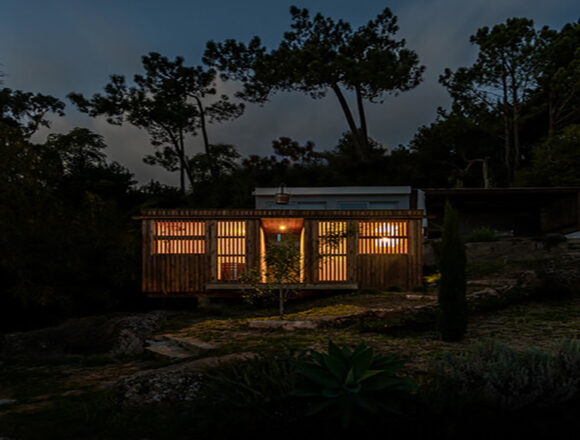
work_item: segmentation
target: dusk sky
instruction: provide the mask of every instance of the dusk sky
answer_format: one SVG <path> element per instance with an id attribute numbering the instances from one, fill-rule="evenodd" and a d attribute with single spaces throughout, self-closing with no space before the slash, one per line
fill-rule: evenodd
<path id="1" fill-rule="evenodd" d="M 564 23 L 577 21 L 580 16 L 580 2 L 576 0 L 461 0 L 354 1 L 324 0 L 292 1 L 224 0 L 217 2 L 168 0 L 164 1 L 82 0 L 0 0 L 0 67 L 5 87 L 56 96 L 67 103 L 66 117 L 54 119 L 52 131 L 65 132 L 76 126 L 89 128 L 103 135 L 109 146 L 108 156 L 130 169 L 142 183 L 155 179 L 167 184 L 177 184 L 177 176 L 143 163 L 141 157 L 153 151 L 146 133 L 130 127 L 112 127 L 103 119 L 93 119 L 77 112 L 65 96 L 74 91 L 89 95 L 101 91 L 110 74 L 123 74 L 130 80 L 135 73 L 141 73 L 141 56 L 153 50 L 169 57 L 184 56 L 187 65 L 200 64 L 206 41 L 232 38 L 245 41 L 258 34 L 269 48 L 277 45 L 290 23 L 289 6 L 294 4 L 336 19 L 345 19 L 355 28 L 376 17 L 387 6 L 399 19 L 399 37 L 407 39 L 407 47 L 416 51 L 426 71 L 420 87 L 396 97 L 387 96 L 384 104 L 367 106 L 369 133 L 374 139 L 391 148 L 400 144 L 407 145 L 419 126 L 433 122 L 438 105 L 445 107 L 450 103 L 446 91 L 436 80 L 445 68 L 471 65 L 476 56 L 476 48 L 470 45 L 469 38 L 480 27 L 498 24 L 511 17 L 527 17 L 533 19 L 537 27 L 546 25 L 559 30 Z M 320 150 L 332 148 L 347 126 L 334 94 L 319 101 L 298 93 L 277 95 L 262 107 L 249 104 L 245 114 L 237 120 L 209 126 L 210 142 L 235 144 L 242 154 L 271 154 L 271 140 L 286 135 L 300 141 L 313 140 Z M 201 138 L 190 141 L 189 154 L 202 151 Z M 235 85 L 227 83 L 219 86 L 226 94 L 235 90 Z"/>

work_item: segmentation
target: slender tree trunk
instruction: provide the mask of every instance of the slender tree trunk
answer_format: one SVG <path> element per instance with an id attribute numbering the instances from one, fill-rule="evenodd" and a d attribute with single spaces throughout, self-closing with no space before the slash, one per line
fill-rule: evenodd
<path id="1" fill-rule="evenodd" d="M 353 117 L 347 102 L 343 94 L 338 85 L 334 84 L 333 83 L 332 88 L 336 95 L 338 99 L 346 119 L 353 138 L 354 143 L 360 158 L 364 161 L 368 160 L 368 155 L 364 145 L 360 138 L 360 134 Z"/>
<path id="2" fill-rule="evenodd" d="M 509 108 L 508 97 L 507 80 L 505 74 L 502 78 L 503 92 L 503 110 L 504 132 L 504 162 L 508 175 L 508 179 L 510 182 L 512 177 L 511 164 L 511 155 L 510 140 L 509 117 Z"/>
<path id="3" fill-rule="evenodd" d="M 482 172 L 484 184 L 484 188 L 487 189 L 490 187 L 489 177 L 488 172 L 488 159 L 486 156 L 482 161 Z"/>
<path id="4" fill-rule="evenodd" d="M 180 130 L 180 141 L 183 160 L 182 164 L 183 164 L 182 174 L 183 176 L 183 171 L 185 171 L 185 175 L 187 175 L 190 185 L 192 189 L 194 184 L 194 179 L 189 166 L 188 159 L 188 158 L 185 153 L 185 145 L 183 132 L 184 131 Z"/>
<path id="5" fill-rule="evenodd" d="M 185 145 L 184 141 L 183 130 L 179 128 L 179 137 L 176 137 L 174 133 L 170 130 L 164 127 L 174 147 L 174 150 L 177 154 L 179 159 L 180 165 L 180 188 L 183 195 L 185 191 L 184 172 L 188 179 L 191 187 L 193 187 L 194 181 L 191 171 L 187 162 L 187 158 L 185 154 Z"/>
<path id="6" fill-rule="evenodd" d="M 517 86 L 514 82 L 512 85 L 513 117 L 513 137 L 514 155 L 513 168 L 515 172 L 519 169 L 520 159 L 520 150 L 519 127 L 519 110 L 518 97 Z"/>
<path id="7" fill-rule="evenodd" d="M 550 142 L 552 138 L 554 129 L 554 115 L 553 94 L 551 87 L 548 92 L 548 125 L 549 123 L 548 130 L 548 141 Z"/>
<path id="8" fill-rule="evenodd" d="M 179 138 L 177 139 L 173 136 L 171 136 L 179 159 L 180 184 L 180 190 L 182 194 L 185 194 L 185 186 L 184 173 L 185 169 L 184 152 L 184 146 L 182 138 L 182 132 L 183 131 L 179 130 Z"/>
<path id="9" fill-rule="evenodd" d="M 204 145 L 204 147 L 208 160 L 212 179 L 216 179 L 219 174 L 212 154 L 208 139 L 205 117 L 205 111 L 201 101 L 198 96 L 193 96 L 197 103 L 199 109 L 200 115 L 200 123 Z"/>
<path id="10" fill-rule="evenodd" d="M 360 133 L 364 147 L 367 153 L 370 151 L 368 139 L 368 134 L 365 114 L 363 101 L 361 91 L 359 85 L 356 88 L 357 107 L 358 107 L 360 126 Z"/>
<path id="11" fill-rule="evenodd" d="M 183 146 L 182 146 L 179 153 L 180 165 L 180 185 L 181 193 L 185 195 L 185 163 L 183 150 Z"/>

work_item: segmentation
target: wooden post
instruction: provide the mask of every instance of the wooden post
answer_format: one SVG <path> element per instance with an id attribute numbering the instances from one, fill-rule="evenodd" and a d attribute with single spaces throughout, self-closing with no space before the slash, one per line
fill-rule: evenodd
<path id="1" fill-rule="evenodd" d="M 356 255 L 358 235 L 358 221 L 351 221 L 347 223 L 347 232 L 352 232 L 347 235 L 347 281 L 352 282 L 356 279 Z"/>
<path id="2" fill-rule="evenodd" d="M 206 226 L 206 238 L 209 251 L 208 253 L 210 273 L 210 278 L 211 282 L 217 281 L 217 224 L 215 220 L 208 220 Z"/>

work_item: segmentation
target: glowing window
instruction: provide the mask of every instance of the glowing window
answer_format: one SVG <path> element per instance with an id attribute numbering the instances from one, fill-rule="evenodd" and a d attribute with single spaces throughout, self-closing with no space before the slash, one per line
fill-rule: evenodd
<path id="1" fill-rule="evenodd" d="M 217 260 L 218 280 L 229 281 L 237 280 L 241 274 L 245 272 L 246 264 L 246 221 L 221 221 L 217 223 Z"/>
<path id="2" fill-rule="evenodd" d="M 318 266 L 318 281 L 347 281 L 347 253 L 346 222 L 318 222 L 318 252 L 320 259 Z"/>
<path id="3" fill-rule="evenodd" d="M 365 222 L 361 221 L 359 224 L 359 239 L 358 241 L 360 254 L 408 254 L 408 222 L 404 221 L 391 221 Z"/>
<path id="4" fill-rule="evenodd" d="M 206 249 L 205 234 L 205 222 L 181 221 L 154 221 L 154 229 L 153 254 L 204 254 Z"/>

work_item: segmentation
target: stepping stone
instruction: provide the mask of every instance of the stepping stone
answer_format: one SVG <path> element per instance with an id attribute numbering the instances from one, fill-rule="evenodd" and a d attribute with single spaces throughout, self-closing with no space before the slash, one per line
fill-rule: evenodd
<path id="1" fill-rule="evenodd" d="M 169 337 L 170 341 L 175 343 L 181 347 L 189 351 L 194 352 L 200 352 L 213 350 L 217 347 L 211 344 L 192 337 Z"/>
<path id="2" fill-rule="evenodd" d="M 249 321 L 248 324 L 250 328 L 263 329 L 278 329 L 280 328 L 286 330 L 309 329 L 313 329 L 319 327 L 315 321 L 297 321 L 275 320 L 263 320 L 261 321 Z"/>
<path id="3" fill-rule="evenodd" d="M 433 297 L 428 295 L 410 294 L 406 294 L 405 297 L 406 299 L 413 300 L 430 300 L 434 299 Z"/>
<path id="4" fill-rule="evenodd" d="M 193 357 L 195 354 L 191 352 L 173 344 L 165 341 L 156 341 L 148 340 L 147 342 L 149 345 L 145 347 L 145 350 L 151 353 L 156 357 L 160 359 L 167 360 L 174 360 L 187 359 Z"/>
<path id="5" fill-rule="evenodd" d="M 151 339 L 159 343 L 164 343 L 168 345 L 179 347 L 189 352 L 194 355 L 198 355 L 204 352 L 214 350 L 216 349 L 216 346 L 193 337 L 183 336 L 177 336 L 169 334 L 162 335 L 157 335 Z"/>

